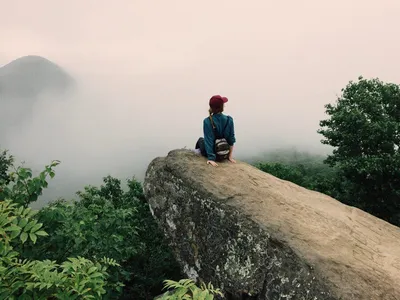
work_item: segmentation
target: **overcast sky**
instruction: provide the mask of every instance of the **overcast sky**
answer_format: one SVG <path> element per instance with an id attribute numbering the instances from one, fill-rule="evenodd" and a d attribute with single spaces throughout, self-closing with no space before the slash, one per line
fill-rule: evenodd
<path id="1" fill-rule="evenodd" d="M 0 0 L 0 66 L 24 55 L 41 55 L 62 66 L 80 81 L 80 91 L 61 105 L 45 97 L 35 105 L 33 122 L 14 130 L 5 145 L 22 158 L 42 165 L 52 159 L 61 159 L 65 170 L 99 178 L 109 173 L 123 176 L 136 175 L 141 178 L 149 160 L 174 148 L 191 147 L 202 133 L 202 121 L 207 114 L 209 96 L 221 93 L 230 99 L 225 112 L 234 117 L 237 134 L 236 154 L 241 155 L 252 154 L 281 145 L 295 145 L 307 149 L 321 149 L 317 132 L 319 120 L 324 117 L 324 104 L 335 101 L 336 97 L 349 80 L 355 80 L 361 75 L 399 83 L 400 23 L 400 2 L 395 0 L 277 1 L 258 0 L 246 1 L 189 1 L 185 0 L 153 1 L 102 1 L 86 0 L 52 1 Z"/>

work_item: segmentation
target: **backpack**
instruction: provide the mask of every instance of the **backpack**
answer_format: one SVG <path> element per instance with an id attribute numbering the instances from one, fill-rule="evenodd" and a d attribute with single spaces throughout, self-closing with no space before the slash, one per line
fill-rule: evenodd
<path id="1" fill-rule="evenodd" d="M 230 146 L 227 141 L 223 136 L 219 135 L 216 128 L 211 115 L 210 114 L 210 119 L 213 129 L 215 137 L 214 144 L 214 149 L 216 156 L 216 160 L 221 161 L 228 158 L 228 157 L 230 150 Z M 227 119 L 223 132 L 224 133 L 226 129 L 229 122 L 229 117 L 228 115 Z"/>

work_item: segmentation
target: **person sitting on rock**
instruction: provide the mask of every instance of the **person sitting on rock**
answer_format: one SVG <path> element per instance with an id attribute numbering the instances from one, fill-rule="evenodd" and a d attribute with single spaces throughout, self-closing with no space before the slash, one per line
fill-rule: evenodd
<path id="1" fill-rule="evenodd" d="M 228 98 L 217 95 L 213 95 L 209 101 L 209 116 L 203 120 L 203 129 L 204 137 L 199 138 L 196 144 L 195 149 L 200 152 L 203 156 L 207 157 L 207 164 L 214 166 L 218 166 L 217 161 L 222 161 L 226 159 L 233 163 L 237 162 L 233 158 L 233 154 L 234 143 L 236 142 L 233 118 L 224 114 L 223 114 L 225 102 L 228 102 Z"/>

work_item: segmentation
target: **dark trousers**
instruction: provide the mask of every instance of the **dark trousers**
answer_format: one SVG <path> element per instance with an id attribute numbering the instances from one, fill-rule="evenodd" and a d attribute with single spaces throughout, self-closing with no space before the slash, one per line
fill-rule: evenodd
<path id="1" fill-rule="evenodd" d="M 207 157 L 207 154 L 205 148 L 205 142 L 203 137 L 200 137 L 196 143 L 195 148 L 196 149 L 200 149 L 202 155 L 206 157 Z"/>

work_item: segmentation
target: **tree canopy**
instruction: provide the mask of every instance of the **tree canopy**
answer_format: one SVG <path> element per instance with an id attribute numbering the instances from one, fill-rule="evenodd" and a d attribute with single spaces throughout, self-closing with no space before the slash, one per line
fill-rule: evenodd
<path id="1" fill-rule="evenodd" d="M 360 76 L 356 82 L 351 81 L 342 91 L 342 95 L 338 98 L 335 104 L 329 104 L 325 106 L 328 119 L 320 121 L 321 128 L 317 131 L 324 137 L 322 143 L 334 147 L 333 153 L 327 157 L 326 163 L 339 169 L 337 184 L 341 183 L 342 201 L 353 204 L 382 218 L 392 221 L 393 212 L 399 210 L 400 182 L 400 156 L 399 152 L 400 138 L 400 86 L 393 83 L 385 83 L 377 79 L 365 79 Z"/>

